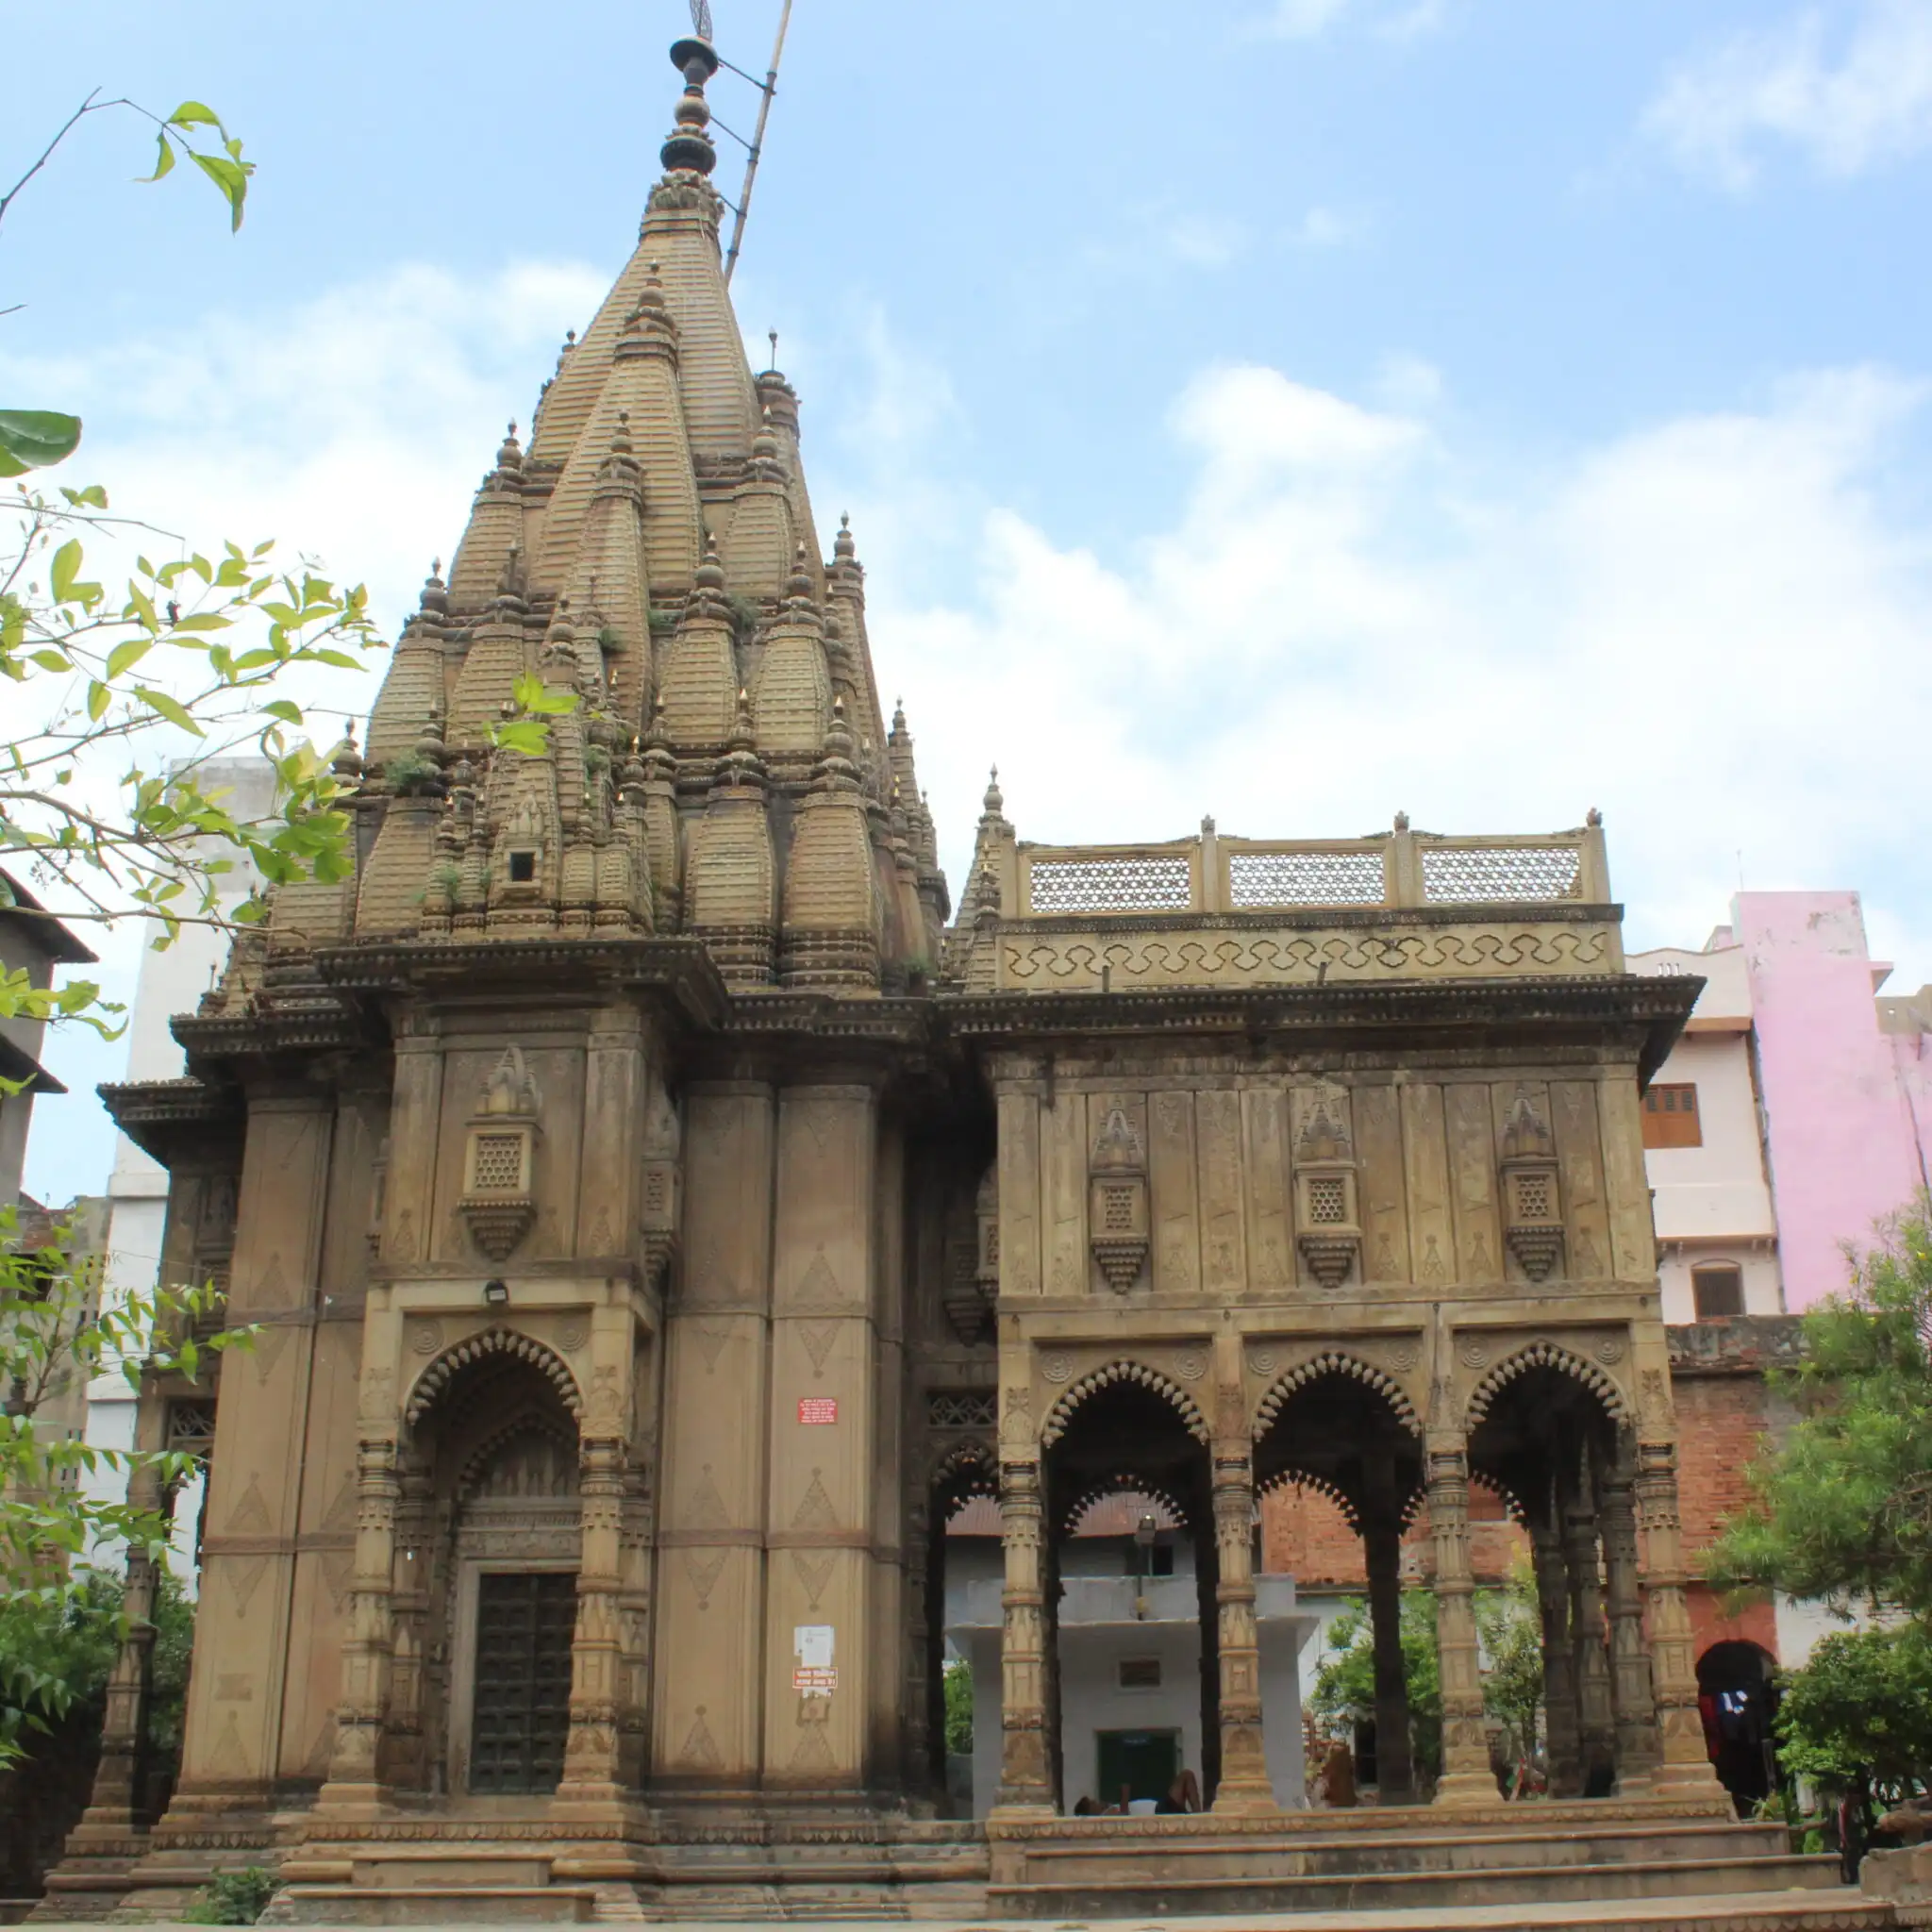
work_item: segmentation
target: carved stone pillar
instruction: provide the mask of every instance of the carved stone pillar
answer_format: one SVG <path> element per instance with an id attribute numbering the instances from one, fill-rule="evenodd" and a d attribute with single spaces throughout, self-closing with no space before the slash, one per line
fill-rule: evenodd
<path id="1" fill-rule="evenodd" d="M 1661 1751 L 1653 1789 L 1660 1794 L 1723 1796 L 1723 1789 L 1708 1759 L 1697 1702 L 1693 1640 L 1685 1590 L 1674 1444 L 1652 1440 L 1638 1444 L 1635 1486 L 1645 1553 L 1643 1586 L 1648 1610 L 1652 1687 Z"/>
<path id="2" fill-rule="evenodd" d="M 1363 1541 L 1374 1652 L 1377 1785 L 1381 1805 L 1414 1802 L 1414 1788 L 1406 1671 L 1401 1637 L 1401 1534 L 1398 1517 L 1378 1508 L 1364 1517 Z"/>
<path id="3" fill-rule="evenodd" d="M 1569 1491 L 1564 1514 L 1564 1551 L 1571 1607 L 1571 1636 L 1574 1661 L 1580 1756 L 1584 1792 L 1605 1790 L 1614 1758 L 1614 1732 L 1605 1626 L 1597 1518 L 1586 1467 L 1577 1469 Z"/>
<path id="4" fill-rule="evenodd" d="M 369 1438 L 358 1443 L 357 1536 L 347 1629 L 342 1648 L 342 1689 L 327 1780 L 318 1797 L 318 1807 L 335 1810 L 373 1808 L 380 1804 L 387 1769 L 385 1744 L 393 1640 L 391 1626 L 396 1510 L 400 1493 L 394 1441 Z"/>
<path id="5" fill-rule="evenodd" d="M 1619 1795 L 1637 1795 L 1650 1790 L 1660 1754 L 1648 1662 L 1644 1647 L 1630 1445 L 1626 1437 L 1620 1443 L 1616 1457 L 1602 1473 L 1599 1486 L 1610 1642 L 1610 1684 L 1616 1739 L 1617 1788 Z"/>
<path id="6" fill-rule="evenodd" d="M 1218 1565 L 1216 1591 L 1219 1675 L 1220 1774 L 1212 1807 L 1217 1812 L 1273 1813 L 1276 1808 L 1265 1760 L 1260 1693 L 1260 1674 L 1252 1542 L 1254 1487 L 1249 1447 L 1245 1435 L 1215 1444 L 1212 1465 L 1212 1502 Z"/>
<path id="7" fill-rule="evenodd" d="M 1579 1723 L 1570 1619 L 1570 1599 L 1557 1507 L 1552 1496 L 1546 1515 L 1539 1515 L 1530 1527 L 1542 1641 L 1548 1786 L 1552 1796 L 1574 1797 L 1582 1789 Z"/>
<path id="8" fill-rule="evenodd" d="M 386 1748 L 390 1782 L 398 1789 L 427 1790 L 430 1757 L 425 1726 L 425 1643 L 431 1600 L 431 1554 L 433 1500 L 428 1472 L 409 1466 L 405 1457 L 398 1462 L 399 1498 L 396 1514 L 391 1613 L 391 1648 Z"/>
<path id="9" fill-rule="evenodd" d="M 106 1688 L 101 1750 L 88 1808 L 69 1838 L 65 1856 L 72 1857 L 123 1841 L 141 1827 L 142 1780 L 144 1767 L 156 1629 L 152 1621 L 160 1566 L 143 1548 L 129 1546 L 123 1606 L 127 1627 Z M 175 1498 L 175 1485 L 162 1483 L 152 1465 L 138 1465 L 129 1477 L 128 1501 L 134 1508 L 151 1511 L 169 1524 Z"/>
<path id="10" fill-rule="evenodd" d="M 1047 1735 L 1045 1627 L 1042 1568 L 1043 1507 L 1041 1468 L 1037 1460 L 1002 1460 L 1000 1504 L 1005 1573 L 1002 1641 L 1002 1769 L 994 1814 L 1054 1812 L 1055 1799 Z"/>
<path id="11" fill-rule="evenodd" d="M 641 1787 L 646 1774 L 652 1622 L 652 1560 L 656 1502 L 647 1472 L 634 1466 L 626 1472 L 621 1549 L 623 1585 L 618 1603 L 621 1641 L 619 1719 L 619 1782 L 628 1790 Z"/>
<path id="12" fill-rule="evenodd" d="M 576 1622 L 573 1641 L 569 1735 L 555 1806 L 570 1807 L 616 1802 L 620 1794 L 619 1745 L 624 1655 L 621 1601 L 625 1584 L 622 1543 L 626 1487 L 625 1444 L 620 1438 L 585 1436 L 580 1446 L 579 1475 L 581 1519 Z"/>
<path id="13" fill-rule="evenodd" d="M 1427 1505 L 1437 1569 L 1435 1579 L 1442 1716 L 1442 1769 L 1434 1802 L 1448 1808 L 1498 1803 L 1499 1791 L 1490 1763 L 1482 1690 L 1479 1645 L 1473 1601 L 1474 1582 L 1468 1534 L 1468 1476 L 1466 1452 L 1460 1443 L 1437 1442 L 1428 1449 Z"/>

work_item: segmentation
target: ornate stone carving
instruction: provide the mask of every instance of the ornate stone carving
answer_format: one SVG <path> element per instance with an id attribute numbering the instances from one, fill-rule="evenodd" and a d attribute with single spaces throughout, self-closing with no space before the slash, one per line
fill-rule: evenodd
<path id="1" fill-rule="evenodd" d="M 1133 1289 L 1146 1265 L 1150 1244 L 1149 1205 L 1146 1157 L 1141 1141 L 1123 1108 L 1110 1108 L 1091 1154 L 1090 1190 L 1090 1245 L 1103 1276 L 1117 1294 Z"/>
<path id="2" fill-rule="evenodd" d="M 666 1283 L 677 1251 L 680 1222 L 682 1167 L 680 1158 L 681 1132 L 676 1108 L 660 1081 L 653 1086 L 645 1124 L 640 1206 L 641 1238 L 649 1280 L 659 1289 Z"/>
<path id="3" fill-rule="evenodd" d="M 1341 1099 L 1323 1092 L 1314 1096 L 1294 1149 L 1294 1183 L 1297 1244 L 1309 1271 L 1324 1289 L 1333 1293 L 1359 1264 L 1361 1242 L 1356 1165 L 1351 1139 L 1341 1117 Z"/>
<path id="4" fill-rule="evenodd" d="M 1518 1093 L 1506 1124 L 1501 1166 L 1506 1242 L 1529 1279 L 1541 1284 L 1555 1268 L 1562 1251 L 1563 1232 L 1557 1152 L 1553 1134 L 1526 1093 Z"/>
<path id="5" fill-rule="evenodd" d="M 990 1165 L 978 1187 L 974 1204 L 972 1235 L 958 1237 L 948 1246 L 943 1299 L 946 1317 L 960 1340 L 970 1344 L 985 1338 L 997 1297 L 999 1242 L 997 1165 Z"/>
<path id="6" fill-rule="evenodd" d="M 505 1260 L 520 1244 L 536 1219 L 534 1160 L 541 1096 L 518 1045 L 508 1045 L 484 1088 L 480 1104 L 469 1125 L 465 1158 L 465 1188 L 457 1207 L 478 1248 L 495 1262 Z"/>

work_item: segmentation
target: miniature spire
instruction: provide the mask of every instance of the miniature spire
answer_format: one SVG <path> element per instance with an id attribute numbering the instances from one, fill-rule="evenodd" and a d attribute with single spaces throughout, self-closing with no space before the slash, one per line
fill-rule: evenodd
<path id="1" fill-rule="evenodd" d="M 851 533 L 849 512 L 841 512 L 839 532 L 835 539 L 834 549 L 835 558 L 842 563 L 856 560 L 856 542 Z"/>
<path id="2" fill-rule="evenodd" d="M 983 798 L 983 815 L 990 819 L 997 819 L 1003 816 L 1004 799 L 998 784 L 997 764 L 991 768 L 989 784 Z"/>

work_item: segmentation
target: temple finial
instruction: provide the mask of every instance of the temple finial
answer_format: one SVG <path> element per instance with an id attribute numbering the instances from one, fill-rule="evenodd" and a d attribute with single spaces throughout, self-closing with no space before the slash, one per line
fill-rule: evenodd
<path id="1" fill-rule="evenodd" d="M 716 164 L 716 150 L 707 131 L 711 114 L 704 94 L 705 86 L 719 69 L 719 58 L 708 40 L 692 35 L 676 41 L 669 52 L 673 63 L 684 76 L 687 87 L 675 110 L 675 126 L 659 150 L 661 161 L 666 170 L 709 175 Z"/>

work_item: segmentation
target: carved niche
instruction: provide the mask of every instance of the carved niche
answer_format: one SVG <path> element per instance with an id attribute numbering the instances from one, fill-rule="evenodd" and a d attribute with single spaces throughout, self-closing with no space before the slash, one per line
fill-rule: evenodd
<path id="1" fill-rule="evenodd" d="M 1362 1239 L 1359 1222 L 1357 1164 L 1339 1096 L 1318 1091 L 1313 1096 L 1292 1151 L 1297 1246 L 1308 1270 L 1325 1291 L 1339 1289 L 1359 1262 Z"/>
<path id="2" fill-rule="evenodd" d="M 1554 1136 L 1527 1093 L 1519 1092 L 1506 1122 L 1501 1163 L 1505 1236 L 1507 1246 L 1529 1279 L 1540 1284 L 1552 1273 L 1561 1254 L 1563 1240 L 1558 1168 Z"/>
<path id="3" fill-rule="evenodd" d="M 1090 1167 L 1090 1226 L 1091 1250 L 1104 1278 L 1116 1292 L 1124 1294 L 1134 1286 L 1147 1261 L 1150 1246 L 1150 1214 L 1146 1156 L 1141 1141 L 1123 1108 L 1110 1108 L 1093 1148 Z"/>
<path id="4" fill-rule="evenodd" d="M 998 1234 L 996 1167 L 990 1167 L 970 1205 L 961 1194 L 949 1213 L 941 1301 L 948 1323 L 962 1343 L 974 1344 L 986 1337 L 996 1299 Z"/>
<path id="5" fill-rule="evenodd" d="M 661 1082 L 654 1082 L 644 1128 L 641 1213 L 641 1238 L 648 1277 L 655 1286 L 665 1286 L 677 1251 L 681 1199 L 681 1136 L 677 1110 Z"/>
<path id="6" fill-rule="evenodd" d="M 469 1122 L 465 1160 L 465 1186 L 458 1207 L 478 1248 L 494 1261 L 503 1261 L 518 1247 L 535 1220 L 534 1160 L 541 1098 L 519 1046 L 508 1045 L 485 1084 L 477 1111 Z"/>

